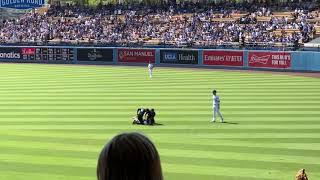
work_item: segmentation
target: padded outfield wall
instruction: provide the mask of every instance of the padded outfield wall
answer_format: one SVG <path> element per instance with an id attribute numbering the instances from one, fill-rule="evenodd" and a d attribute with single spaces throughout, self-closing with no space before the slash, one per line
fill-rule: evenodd
<path id="1" fill-rule="evenodd" d="M 59 46 L 0 46 L 0 61 L 5 62 L 16 62 L 45 63 L 61 63 L 74 64 L 78 63 L 83 64 L 102 64 L 106 63 L 110 64 L 136 64 L 152 62 L 152 63 L 166 65 L 207 67 L 220 68 L 255 69 L 266 69 L 280 71 L 316 71 L 320 72 L 320 53 L 309 51 L 269 51 L 265 50 L 259 51 L 249 50 L 203 49 L 147 48 L 129 48 L 107 47 L 81 47 Z"/>

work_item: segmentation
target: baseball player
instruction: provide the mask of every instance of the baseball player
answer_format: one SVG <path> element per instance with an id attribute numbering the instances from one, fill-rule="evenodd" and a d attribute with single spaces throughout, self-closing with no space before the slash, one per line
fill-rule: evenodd
<path id="1" fill-rule="evenodd" d="M 220 111 L 220 98 L 217 94 L 217 91 L 215 90 L 213 90 L 213 117 L 212 122 L 215 122 L 216 118 L 216 116 L 217 112 L 220 117 L 222 124 L 224 121 L 224 120 Z"/>
<path id="2" fill-rule="evenodd" d="M 149 77 L 152 78 L 152 73 L 154 66 L 153 64 L 149 62 L 148 67 Z"/>

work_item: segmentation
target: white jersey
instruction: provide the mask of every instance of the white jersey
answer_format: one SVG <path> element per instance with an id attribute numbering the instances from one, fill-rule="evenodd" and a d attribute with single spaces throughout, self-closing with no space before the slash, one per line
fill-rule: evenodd
<path id="1" fill-rule="evenodd" d="M 220 97 L 217 95 L 213 95 L 213 108 L 218 107 L 219 109 L 220 105 Z"/>
<path id="2" fill-rule="evenodd" d="M 154 68 L 153 64 L 149 63 L 148 65 L 148 69 L 151 70 Z"/>

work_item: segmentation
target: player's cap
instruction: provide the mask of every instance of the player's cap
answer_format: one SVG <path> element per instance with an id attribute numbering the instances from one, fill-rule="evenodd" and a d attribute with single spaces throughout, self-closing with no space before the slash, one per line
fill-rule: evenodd
<path id="1" fill-rule="evenodd" d="M 218 91 L 214 90 L 213 89 L 213 93 L 216 93 Z"/>

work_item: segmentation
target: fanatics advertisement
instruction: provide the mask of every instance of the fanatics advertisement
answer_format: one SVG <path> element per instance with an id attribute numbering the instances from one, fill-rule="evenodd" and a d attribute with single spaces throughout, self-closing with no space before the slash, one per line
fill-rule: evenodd
<path id="1" fill-rule="evenodd" d="M 248 65 L 249 67 L 266 68 L 283 69 L 287 69 L 291 68 L 291 54 L 286 52 L 249 52 L 248 58 L 249 57 Z"/>
<path id="2" fill-rule="evenodd" d="M 78 61 L 97 61 L 112 62 L 113 60 L 113 49 L 106 49 L 88 48 L 81 48 L 77 49 L 77 57 Z"/>
<path id="3" fill-rule="evenodd" d="M 153 49 L 118 49 L 118 62 L 126 62 L 143 63 L 147 63 L 152 62 L 150 63 L 155 63 L 155 50 Z"/>
<path id="4" fill-rule="evenodd" d="M 205 51 L 207 50 L 203 51 L 203 64 L 205 65 L 232 66 L 242 67 L 243 65 L 243 56 L 244 56 L 242 51 Z"/>
<path id="5" fill-rule="evenodd" d="M 13 48 L 5 47 L 1 47 L 0 50 L 0 59 L 3 60 L 22 60 L 22 51 L 21 53 L 22 49 L 20 48 Z"/>
<path id="6" fill-rule="evenodd" d="M 160 50 L 160 61 L 161 63 L 180 64 L 198 64 L 198 51 L 194 50 Z"/>

